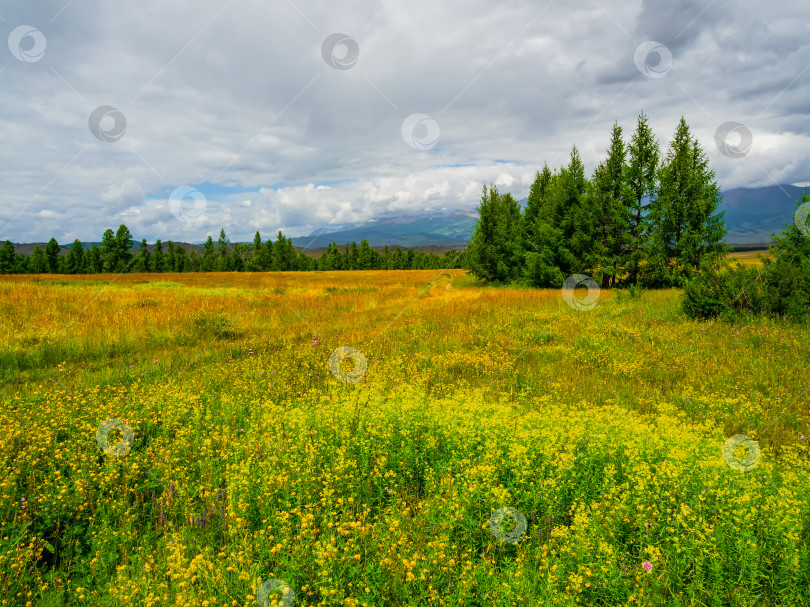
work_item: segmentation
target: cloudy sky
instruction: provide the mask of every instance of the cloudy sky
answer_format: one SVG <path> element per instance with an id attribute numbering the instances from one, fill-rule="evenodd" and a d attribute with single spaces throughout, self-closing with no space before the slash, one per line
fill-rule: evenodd
<path id="1" fill-rule="evenodd" d="M 137 239 L 200 241 L 224 227 L 232 241 L 250 240 L 257 229 L 265 239 L 281 229 L 289 236 L 386 215 L 437 212 L 476 205 L 485 181 L 523 198 L 538 167 L 564 165 L 573 144 L 578 147 L 589 173 L 604 154 L 612 124 L 617 120 L 629 139 L 640 111 L 646 112 L 664 150 L 682 114 L 706 150 L 722 188 L 810 182 L 810 8 L 805 0 L 687 0 L 681 1 L 355 0 L 333 3 L 304 0 L 185 0 L 114 3 L 97 0 L 29 0 L 0 3 L 0 68 L 0 239 L 17 242 L 99 240 L 104 229 L 126 223 Z"/>

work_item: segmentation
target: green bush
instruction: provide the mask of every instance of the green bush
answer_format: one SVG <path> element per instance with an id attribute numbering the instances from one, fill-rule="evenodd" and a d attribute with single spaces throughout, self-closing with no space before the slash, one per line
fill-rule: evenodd
<path id="1" fill-rule="evenodd" d="M 685 282 L 683 308 L 688 317 L 696 319 L 719 318 L 730 321 L 753 314 L 788 318 L 798 322 L 810 314 L 810 238 L 794 224 L 786 227 L 779 236 L 773 235 L 776 246 L 770 249 L 773 258 L 762 257 L 763 268 L 746 268 L 739 264 L 734 268 L 730 268 L 727 262 L 702 265 L 700 273 L 695 277 Z M 806 191 L 798 205 L 810 202 Z"/>

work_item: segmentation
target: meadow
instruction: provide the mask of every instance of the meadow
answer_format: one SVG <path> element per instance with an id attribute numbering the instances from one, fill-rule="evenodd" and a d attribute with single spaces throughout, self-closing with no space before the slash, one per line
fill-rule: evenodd
<path id="1" fill-rule="evenodd" d="M 568 306 L 559 290 L 484 287 L 461 270 L 331 272 L 3 276 L 0 280 L 0 513 L 0 606 L 181 606 L 319 605 L 372 606 L 810 605 L 810 459 L 808 455 L 810 327 L 755 317 L 734 325 L 685 319 L 679 290 L 648 291 L 635 298 L 623 291 L 602 291 L 592 310 Z"/>
<path id="2" fill-rule="evenodd" d="M 728 255 L 728 259 L 733 263 L 739 262 L 744 265 L 752 265 L 760 268 L 763 264 L 759 256 L 761 256 L 773 258 L 769 251 L 740 251 L 738 252 L 733 252 Z"/>

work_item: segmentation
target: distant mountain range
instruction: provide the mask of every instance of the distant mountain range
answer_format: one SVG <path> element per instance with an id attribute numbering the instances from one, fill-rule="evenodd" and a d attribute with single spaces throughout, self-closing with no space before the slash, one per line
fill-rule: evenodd
<path id="1" fill-rule="evenodd" d="M 412 217 L 397 217 L 374 219 L 356 225 L 337 226 L 331 231 L 318 230 L 308 236 L 290 239 L 297 248 L 325 248 L 333 241 L 339 244 L 368 240 L 370 246 L 396 246 L 409 247 L 430 245 L 463 249 L 475 228 L 478 216 L 474 207 L 445 214 L 437 214 Z M 720 210 L 726 212 L 727 242 L 732 245 L 764 245 L 772 242 L 771 233 L 781 231 L 787 224 L 792 223 L 796 205 L 805 188 L 791 185 L 761 187 L 759 188 L 735 188 L 724 192 Z M 524 207 L 527 201 L 525 197 L 518 202 Z"/>
<path id="2" fill-rule="evenodd" d="M 359 244 L 362 239 L 368 240 L 370 246 L 408 247 L 436 245 L 434 246 L 465 248 L 475 228 L 478 216 L 474 209 L 456 211 L 445 214 L 436 214 L 417 216 L 401 216 L 373 219 L 356 225 L 328 232 L 321 230 L 314 232 L 308 236 L 291 238 L 294 246 L 304 248 L 315 248 L 328 247 L 333 241 L 339 244 L 355 242 Z"/>
<path id="3" fill-rule="evenodd" d="M 361 223 L 336 225 L 315 230 L 308 236 L 290 238 L 294 246 L 310 255 L 319 254 L 334 241 L 339 245 L 367 240 L 371 247 L 380 249 L 385 246 L 439 252 L 451 249 L 464 250 L 477 222 L 476 206 L 442 213 L 406 215 L 376 218 Z M 766 245 L 772 243 L 771 233 L 780 231 L 793 221 L 793 214 L 805 188 L 791 185 L 776 185 L 758 188 L 735 188 L 724 191 L 720 210 L 726 211 L 727 241 L 729 245 L 746 246 Z M 38 244 L 44 249 L 45 243 L 15 244 L 15 252 L 29 255 L 34 246 Z M 202 243 L 177 243 L 188 250 L 203 251 Z M 60 244 L 62 254 L 66 253 L 72 243 Z M 518 201 L 524 208 L 527 198 Z M 100 243 L 82 243 L 87 247 Z M 153 251 L 153 244 L 147 247 Z"/>

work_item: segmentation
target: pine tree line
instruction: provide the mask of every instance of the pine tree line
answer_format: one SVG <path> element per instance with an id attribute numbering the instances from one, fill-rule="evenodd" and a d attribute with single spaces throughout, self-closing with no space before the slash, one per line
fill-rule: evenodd
<path id="1" fill-rule="evenodd" d="M 704 151 L 691 133 L 685 119 L 681 118 L 665 157 L 661 158 L 659 145 L 643 112 L 638 118 L 635 132 L 629 142 L 624 141 L 622 128 L 614 123 L 606 158 L 600 162 L 588 180 L 577 147 L 572 148 L 568 165 L 552 171 L 547 164 L 535 176 L 524 211 L 510 193 L 500 194 L 495 186 L 484 186 L 476 228 L 466 252 L 470 273 L 488 282 L 519 283 L 536 287 L 561 287 L 568 276 L 586 273 L 606 288 L 626 285 L 650 287 L 682 286 L 704 263 L 726 256 L 724 213 L 716 213 L 722 197 Z"/>
<path id="2" fill-rule="evenodd" d="M 447 269 L 464 267 L 464 254 L 452 250 L 442 255 L 418 253 L 410 249 L 404 250 L 398 246 L 393 250 L 386 246 L 382 253 L 371 248 L 366 240 L 362 240 L 359 247 L 355 242 L 339 247 L 334 241 L 319 258 L 310 257 L 294 248 L 290 239 L 279 231 L 275 242 L 269 239 L 263 243 L 259 231 L 255 234 L 253 244 L 236 243 L 232 246 L 223 228 L 216 243 L 210 235 L 204 244 L 202 254 L 167 241 L 165 253 L 162 241 L 157 240 L 152 253 L 148 250 L 146 239 L 142 240 L 136 253 L 132 253 L 132 236 L 127 226 L 122 224 L 115 233 L 111 228 L 105 231 L 100 246 L 95 244 L 86 249 L 77 238 L 66 255 L 60 255 L 58 242 L 52 237 L 43 250 L 38 244 L 29 256 L 16 253 L 13 244 L 8 240 L 0 250 L 0 274 L 84 274 L 132 272 L 143 273 L 157 272 L 272 271 L 364 270 L 385 269 Z"/>

